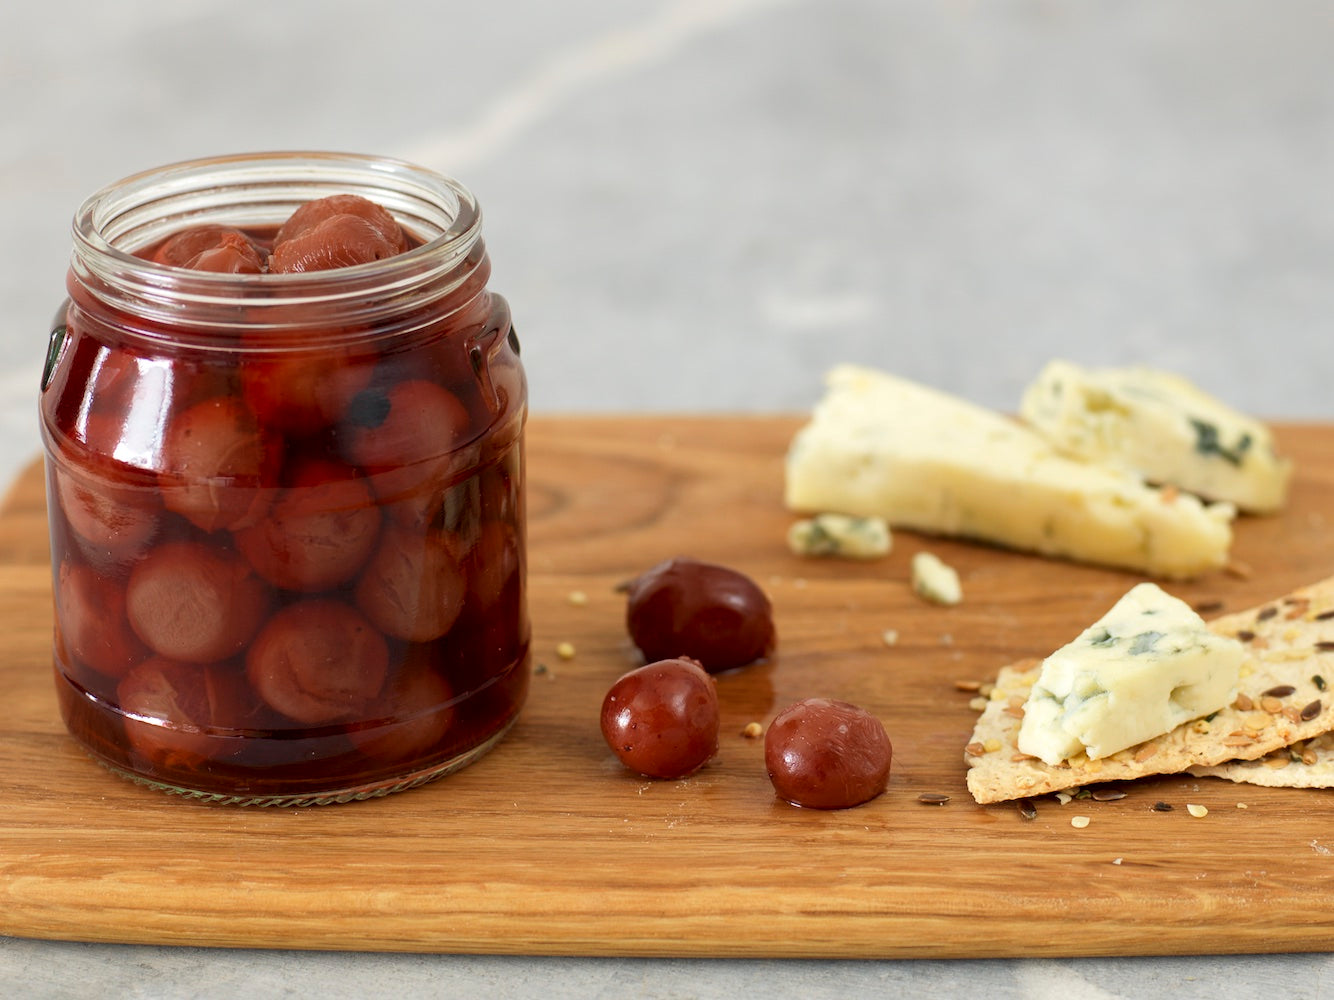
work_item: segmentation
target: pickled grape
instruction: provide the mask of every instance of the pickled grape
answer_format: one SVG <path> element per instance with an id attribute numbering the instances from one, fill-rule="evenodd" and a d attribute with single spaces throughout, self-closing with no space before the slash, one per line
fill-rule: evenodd
<path id="1" fill-rule="evenodd" d="M 265 262 L 258 247 L 241 231 L 224 226 L 206 225 L 185 230 L 167 239 L 152 257 L 158 263 L 195 270 L 237 274 L 260 273 L 264 268 Z"/>
<path id="2" fill-rule="evenodd" d="M 125 733 L 133 749 L 162 767 L 197 766 L 209 757 L 219 755 L 228 741 L 229 727 L 234 726 L 245 702 L 243 681 L 231 667 L 202 667 L 154 657 L 136 666 L 117 687 L 117 697 L 125 716 Z M 240 743 L 233 733 L 226 754 L 240 749 Z"/>
<path id="3" fill-rule="evenodd" d="M 60 566 L 57 576 L 55 600 L 63 638 L 70 653 L 85 665 L 102 674 L 114 677 L 124 676 L 133 664 L 147 655 L 145 646 L 134 633 L 125 618 L 126 598 L 122 587 L 88 567 L 76 564 L 67 559 Z"/>
<path id="4" fill-rule="evenodd" d="M 776 639 L 770 602 L 761 589 L 743 574 L 726 567 L 687 558 L 677 558 L 660 563 L 626 585 L 627 605 L 626 618 L 629 635 L 648 661 L 684 656 L 697 660 L 712 673 L 748 664 L 771 653 Z"/>
<path id="5" fill-rule="evenodd" d="M 650 778 L 676 779 L 695 772 L 714 756 L 718 748 L 719 704 L 713 678 L 694 660 L 675 658 L 643 666 L 620 677 L 606 694 L 602 705 L 600 721 L 603 738 L 625 766 Z"/>
<path id="6" fill-rule="evenodd" d="M 375 548 L 382 518 L 365 483 L 349 467 L 323 460 L 304 460 L 297 463 L 287 488 L 279 494 L 262 522 L 235 532 L 236 545 L 252 566 L 268 582 L 283 589 L 311 592 L 329 590 L 354 576 Z"/>
<path id="7" fill-rule="evenodd" d="M 287 606 L 272 616 L 254 641 L 246 654 L 246 672 L 253 688 L 267 704 L 290 719 L 311 725 L 355 717 L 365 709 L 380 691 L 388 671 L 389 653 L 383 637 L 351 606 L 334 599 L 312 599 Z"/>
<path id="8" fill-rule="evenodd" d="M 824 698 L 808 698 L 787 707 L 773 720 L 765 734 L 765 762 L 772 785 L 780 797 L 796 805 L 824 809 L 842 809 L 859 805 L 883 793 L 888 783 L 893 749 L 882 724 L 873 715 L 850 703 Z"/>
<path id="9" fill-rule="evenodd" d="M 254 635 L 270 605 L 270 592 L 242 558 L 229 550 L 201 542 L 175 541 L 157 544 L 134 569 L 128 581 L 125 603 L 129 624 L 144 643 L 166 658 L 192 663 L 208 663 L 223 660 L 239 652 Z"/>
<path id="10" fill-rule="evenodd" d="M 386 760 L 409 760 L 438 745 L 445 739 L 454 717 L 453 694 L 446 680 L 426 664 L 404 665 L 381 695 L 377 706 L 367 711 L 375 720 L 371 725 L 351 730 L 350 736 L 359 751 L 369 756 Z"/>
<path id="11" fill-rule="evenodd" d="M 389 213 L 369 200 L 353 195 L 336 195 L 310 202 L 298 208 L 277 233 L 269 260 L 269 270 L 274 274 L 325 270 L 371 262 L 396 255 L 406 249 L 406 239 L 401 229 Z"/>
<path id="12" fill-rule="evenodd" d="M 446 634 L 460 614 L 468 589 L 455 539 L 445 534 L 413 532 L 391 524 L 383 533 L 377 550 L 358 579 L 355 590 L 357 605 L 374 624 L 390 636 L 424 643 Z"/>
<path id="13" fill-rule="evenodd" d="M 361 196 L 348 194 L 336 194 L 327 197 L 310 201 L 298 207 L 278 230 L 274 238 L 275 247 L 302 236 L 340 217 L 354 217 L 366 223 L 372 232 L 396 253 L 405 249 L 407 244 L 406 235 L 391 214 L 381 206 Z"/>
<path id="14" fill-rule="evenodd" d="M 230 397 L 216 397 L 194 405 L 176 419 L 168 430 L 162 458 L 164 469 L 159 476 L 164 504 L 205 531 L 230 530 L 256 523 L 263 517 L 272 498 L 270 487 L 277 487 L 283 442 L 275 433 L 259 425 L 241 402 Z"/>

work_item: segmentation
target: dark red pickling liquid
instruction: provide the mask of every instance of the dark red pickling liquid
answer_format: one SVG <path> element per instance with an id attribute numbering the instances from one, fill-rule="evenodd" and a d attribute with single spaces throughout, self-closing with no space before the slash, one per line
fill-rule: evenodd
<path id="1" fill-rule="evenodd" d="M 72 281 L 64 338 L 41 401 L 51 460 L 47 465 L 56 603 L 55 669 L 61 709 L 72 735 L 113 768 L 168 787 L 225 798 L 264 800 L 386 788 L 441 768 L 487 744 L 510 725 L 527 695 L 530 635 L 525 602 L 523 424 L 525 389 L 504 299 L 485 291 L 487 261 L 480 251 L 467 263 L 474 273 L 445 300 L 422 305 L 402 325 L 416 328 L 411 338 L 341 336 L 327 348 L 328 320 L 311 321 L 311 343 L 272 348 L 242 332 L 232 351 L 160 345 L 174 333 L 113 310 Z M 271 252 L 273 232 L 248 232 L 262 260 Z M 230 237 L 220 256 L 236 257 Z"/>

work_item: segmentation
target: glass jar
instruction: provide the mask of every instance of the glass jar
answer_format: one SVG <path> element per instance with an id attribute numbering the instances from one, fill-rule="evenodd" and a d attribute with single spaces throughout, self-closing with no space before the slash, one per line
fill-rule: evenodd
<path id="1" fill-rule="evenodd" d="M 281 806 L 342 802 L 409 788 L 463 766 L 488 751 L 512 725 L 527 692 L 530 660 L 525 584 L 524 451 L 526 385 L 507 303 L 486 288 L 490 269 L 475 199 L 459 183 L 403 162 L 338 154 L 284 153 L 197 160 L 135 175 L 94 194 L 76 214 L 68 296 L 54 324 L 41 395 L 55 600 L 54 666 L 61 711 L 69 731 L 98 761 L 139 782 L 210 801 Z M 408 250 L 369 263 L 298 273 L 216 273 L 154 263 L 150 258 L 167 237 L 190 227 L 213 224 L 240 229 L 262 246 L 296 207 L 332 194 L 359 195 L 387 209 L 407 236 Z"/>

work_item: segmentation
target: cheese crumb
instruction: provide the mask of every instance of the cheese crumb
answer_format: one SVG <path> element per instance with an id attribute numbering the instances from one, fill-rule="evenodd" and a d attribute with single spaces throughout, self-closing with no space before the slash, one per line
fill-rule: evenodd
<path id="1" fill-rule="evenodd" d="M 945 563 L 932 553 L 923 551 L 915 554 L 911 564 L 911 576 L 913 590 L 924 599 L 930 602 L 947 606 L 957 605 L 962 599 L 962 589 L 957 571 Z"/>

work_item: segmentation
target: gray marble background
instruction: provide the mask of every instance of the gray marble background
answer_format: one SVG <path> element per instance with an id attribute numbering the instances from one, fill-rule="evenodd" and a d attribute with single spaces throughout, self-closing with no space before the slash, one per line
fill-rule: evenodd
<path id="1" fill-rule="evenodd" d="M 175 160 L 250 149 L 323 148 L 399 155 L 461 177 L 483 200 L 496 289 L 510 298 L 523 339 L 534 411 L 794 411 L 814 403 L 824 368 L 837 361 L 866 361 L 1008 410 L 1043 362 L 1056 354 L 1091 363 L 1147 361 L 1178 370 L 1245 409 L 1270 418 L 1334 419 L 1334 281 L 1334 6 L 1324 0 L 1106 0 L 822 0 L 491 1 L 211 0 L 7 2 L 0 19 L 0 475 L 7 479 L 38 451 L 34 400 L 48 321 L 61 297 L 70 214 L 89 192 L 127 173 Z M 635 997 L 731 995 L 841 997 L 853 992 L 1043 998 L 1243 995 L 1278 990 L 1291 999 L 1334 995 L 1328 956 L 1092 961 L 902 962 L 714 962 L 260 953 L 96 946 L 0 939 L 0 996 L 473 995 Z"/>

